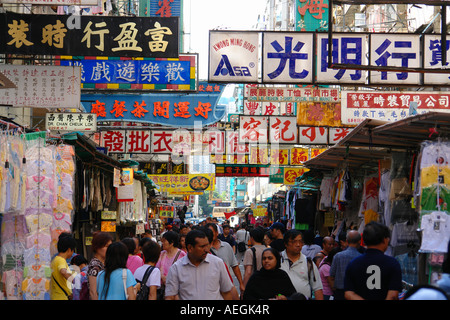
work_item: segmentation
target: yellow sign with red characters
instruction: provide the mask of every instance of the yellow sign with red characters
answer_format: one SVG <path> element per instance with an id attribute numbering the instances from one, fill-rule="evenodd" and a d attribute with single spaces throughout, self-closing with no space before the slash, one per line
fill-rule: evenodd
<path id="1" fill-rule="evenodd" d="M 296 178 L 301 176 L 304 173 L 310 170 L 307 168 L 302 167 L 302 168 L 297 167 L 293 168 L 289 168 L 285 167 L 284 170 L 284 175 L 283 184 L 286 185 L 293 185 L 295 184 L 295 180 Z"/>

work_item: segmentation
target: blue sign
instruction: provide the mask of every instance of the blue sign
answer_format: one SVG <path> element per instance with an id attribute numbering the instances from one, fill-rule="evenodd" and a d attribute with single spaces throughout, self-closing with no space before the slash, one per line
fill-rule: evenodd
<path id="1" fill-rule="evenodd" d="M 226 115 L 226 106 L 217 104 L 224 87 L 216 84 L 201 83 L 199 86 L 199 93 L 185 94 L 140 94 L 136 95 L 124 94 L 107 95 L 105 94 L 81 94 L 81 102 L 86 111 L 97 114 L 97 121 L 116 121 L 139 122 L 158 124 L 167 126 L 184 127 L 206 126 L 219 121 Z"/>

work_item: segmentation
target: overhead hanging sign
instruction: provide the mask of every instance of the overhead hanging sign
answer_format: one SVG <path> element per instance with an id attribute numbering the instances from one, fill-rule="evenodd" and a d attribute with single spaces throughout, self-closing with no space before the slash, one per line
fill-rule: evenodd
<path id="1" fill-rule="evenodd" d="M 418 34 L 392 33 L 332 33 L 332 64 L 345 66 L 339 68 L 328 68 L 329 42 L 328 33 L 308 32 L 280 32 L 266 31 L 260 32 L 262 40 L 262 55 L 258 57 L 253 57 L 256 69 L 261 64 L 261 79 L 253 79 L 249 77 L 233 77 L 228 74 L 236 65 L 244 65 L 248 61 L 242 57 L 241 53 L 231 50 L 225 54 L 226 59 L 222 57 L 218 51 L 222 48 L 234 48 L 226 39 L 226 34 L 222 31 L 210 31 L 210 37 L 216 37 L 223 40 L 216 43 L 217 50 L 213 49 L 214 44 L 210 43 L 210 62 L 209 71 L 210 80 L 236 83 L 293 84 L 331 84 L 344 85 L 413 86 L 438 84 L 442 86 L 450 86 L 449 72 L 442 65 L 440 35 L 430 35 L 421 40 L 424 35 Z M 237 38 L 247 34 L 246 32 L 235 32 L 232 37 Z M 447 55 L 450 56 L 450 46 L 447 46 Z M 435 72 L 439 74 L 439 81 L 434 76 Z M 234 61 L 227 65 L 225 61 Z M 221 67 L 217 68 L 220 61 Z M 436 69 L 441 69 L 438 73 Z"/>
<path id="2" fill-rule="evenodd" d="M 103 94 L 83 94 L 81 97 L 82 104 L 86 111 L 97 114 L 97 121 L 121 121 L 140 122 L 158 124 L 183 128 L 185 127 L 204 126 L 215 123 L 223 118 L 226 112 L 224 105 L 219 105 L 218 102 L 224 86 L 207 84 L 201 84 L 199 87 L 199 93 L 177 94 L 169 94 L 165 93 L 132 95 L 122 94 L 109 95 Z"/>
<path id="3" fill-rule="evenodd" d="M 97 16 L 86 16 L 19 14 L 9 12 L 0 14 L 0 53 L 38 55 L 100 56 L 117 57 L 177 58 L 179 45 L 179 18 L 143 17 Z"/>
<path id="4" fill-rule="evenodd" d="M 2 89 L 0 97 L 0 105 L 16 107 L 59 108 L 71 108 L 80 109 L 80 97 L 81 93 L 80 84 L 81 67 L 36 66 L 32 65 L 0 65 L 0 72 L 13 83 L 15 84 L 16 88 L 10 89 Z"/>
<path id="5" fill-rule="evenodd" d="M 160 187 L 159 191 L 162 192 L 176 193 L 185 192 L 194 192 L 211 191 L 215 189 L 215 174 L 211 173 L 212 174 L 196 174 L 166 175 L 153 175 L 149 174 L 147 175 L 154 183 Z"/>
<path id="6" fill-rule="evenodd" d="M 254 83 L 258 82 L 258 61 L 259 55 L 258 51 L 259 43 L 259 36 L 258 32 L 222 32 L 210 31 L 209 46 L 209 81 L 214 82 L 245 82 Z"/>
<path id="7" fill-rule="evenodd" d="M 197 66 L 198 54 L 180 54 L 178 58 L 169 59 L 163 58 L 144 58 L 141 60 L 133 60 L 126 58 L 116 59 L 118 58 L 91 57 L 57 56 L 56 64 L 63 66 L 81 66 L 82 70 L 81 77 L 81 88 L 89 90 L 134 90 L 157 91 L 194 91 L 198 90 L 198 70 Z"/>
<path id="8" fill-rule="evenodd" d="M 0 3 L 11 4 L 26 4 L 39 5 L 60 6 L 68 6 L 72 5 L 83 6 L 97 6 L 98 4 L 98 0 L 0 0 Z"/>
<path id="9" fill-rule="evenodd" d="M 316 101 L 325 102 L 336 102 L 340 101 L 340 89 L 334 88 L 325 88 L 315 87 L 309 88 L 287 87 L 281 87 L 246 84 L 244 87 L 244 98 L 249 101 L 259 101 L 282 102 L 312 102 Z"/>
<path id="10" fill-rule="evenodd" d="M 376 91 L 342 91 L 342 123 L 355 125 L 369 118 L 387 121 L 395 121 L 403 119 L 409 116 L 409 109 L 411 104 L 417 105 L 417 113 L 436 112 L 450 112 L 450 93 L 433 91 L 434 92 L 426 92 L 418 91 L 410 92 L 388 91 L 384 92 Z"/>

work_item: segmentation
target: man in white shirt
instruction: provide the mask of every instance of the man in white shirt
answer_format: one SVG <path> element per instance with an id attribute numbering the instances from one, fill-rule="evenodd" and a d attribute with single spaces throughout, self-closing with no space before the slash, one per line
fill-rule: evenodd
<path id="1" fill-rule="evenodd" d="M 205 233 L 199 230 L 192 230 L 186 236 L 186 240 L 187 255 L 179 260 L 170 267 L 166 280 L 165 297 L 166 300 L 232 300 L 231 291 L 233 286 L 225 266 L 223 260 L 209 253 L 210 249 L 210 245 L 207 237 Z"/>

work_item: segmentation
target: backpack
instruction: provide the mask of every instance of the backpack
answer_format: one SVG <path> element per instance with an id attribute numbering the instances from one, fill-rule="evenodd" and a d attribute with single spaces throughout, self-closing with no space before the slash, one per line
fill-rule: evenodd
<path id="1" fill-rule="evenodd" d="M 245 236 L 245 240 L 243 242 L 239 242 L 237 245 L 237 248 L 238 252 L 245 252 L 247 248 L 246 249 L 247 239 L 247 231 L 246 230 Z"/>
<path id="2" fill-rule="evenodd" d="M 148 300 L 149 295 L 149 291 L 150 289 L 147 285 L 147 281 L 150 275 L 154 268 L 153 266 L 150 266 L 146 271 L 144 274 L 143 278 L 141 281 L 137 281 L 141 284 L 139 291 L 138 291 L 136 296 L 136 300 Z"/>
<path id="3" fill-rule="evenodd" d="M 88 278 L 83 271 L 82 273 L 81 271 L 82 278 L 81 287 L 79 295 L 79 300 L 88 300 L 90 299 L 89 295 L 89 291 Z"/>

